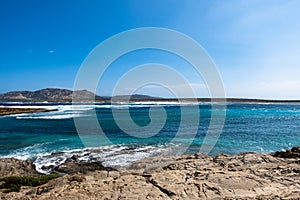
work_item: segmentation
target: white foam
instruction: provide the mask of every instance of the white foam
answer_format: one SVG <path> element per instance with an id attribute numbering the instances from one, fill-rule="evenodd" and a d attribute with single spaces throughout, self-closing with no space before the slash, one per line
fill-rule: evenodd
<path id="1" fill-rule="evenodd" d="M 26 147 L 16 150 L 13 152 L 5 156 L 2 157 L 5 158 L 15 158 L 21 160 L 26 160 L 31 159 L 36 155 L 42 154 L 45 155 L 47 154 L 44 152 L 48 151 L 44 148 L 48 145 L 53 143 L 51 142 L 46 142 L 44 143 L 38 143 L 31 146 Z"/>
<path id="2" fill-rule="evenodd" d="M 50 173 L 50 171 L 47 167 L 57 166 L 65 162 L 69 158 L 73 156 L 77 157 L 79 161 L 92 162 L 101 162 L 104 166 L 109 167 L 114 167 L 116 168 L 125 166 L 133 162 L 159 153 L 167 150 L 166 146 L 149 146 L 133 148 L 128 146 L 122 145 L 123 146 L 117 145 L 112 145 L 108 146 L 98 147 L 93 148 L 77 149 L 69 150 L 51 154 L 47 153 L 43 154 L 39 154 L 34 162 L 37 171 L 41 173 Z"/>
<path id="3" fill-rule="evenodd" d="M 80 111 L 91 110 L 97 108 L 115 108 L 120 109 L 124 108 L 125 109 L 131 107 L 142 107 L 163 106 L 168 106 L 189 105 L 199 105 L 199 103 L 197 102 L 182 102 L 184 103 L 176 102 L 154 102 L 149 101 L 145 102 L 139 102 L 121 103 L 109 104 L 90 104 L 70 105 L 53 105 L 45 103 L 45 105 L 13 105 L 15 106 L 7 105 L 1 105 L 0 107 L 5 108 L 18 108 L 45 109 L 49 110 L 68 111 Z"/>
<path id="4" fill-rule="evenodd" d="M 140 108 L 158 107 L 163 106 L 194 105 L 198 105 L 198 103 L 187 103 L 181 104 L 177 102 L 154 102 L 148 101 L 150 102 L 139 102 L 129 103 L 103 104 L 97 104 L 93 105 L 93 104 L 70 105 L 53 105 L 49 104 L 41 105 L 29 105 L 7 106 L 0 106 L 0 107 L 15 108 L 41 108 L 49 110 L 58 110 L 56 111 L 37 113 L 29 113 L 31 114 L 25 113 L 21 114 L 9 115 L 17 118 L 16 119 L 22 120 L 29 119 L 46 119 L 50 120 L 67 119 L 78 117 L 88 116 L 88 113 L 85 113 L 85 111 L 90 110 L 97 108 L 119 109 Z"/>
<path id="5" fill-rule="evenodd" d="M 51 119 L 49 120 L 53 119 L 51 120 L 64 119 L 68 119 L 83 116 L 79 114 L 62 114 L 60 115 L 52 115 L 36 116 L 17 116 L 16 119 Z"/>

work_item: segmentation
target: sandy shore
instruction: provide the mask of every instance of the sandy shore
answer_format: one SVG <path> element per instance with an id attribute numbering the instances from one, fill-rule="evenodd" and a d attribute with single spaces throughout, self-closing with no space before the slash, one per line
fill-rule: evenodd
<path id="1" fill-rule="evenodd" d="M 0 108 L 0 116 L 16 114 L 29 113 L 46 112 L 55 111 L 57 110 L 52 110 L 40 108 L 16 108 L 2 107 L 4 108 Z"/>
<path id="2" fill-rule="evenodd" d="M 284 152 L 278 152 L 271 155 L 259 153 L 244 153 L 232 156 L 222 154 L 215 157 L 210 157 L 203 154 L 187 155 L 176 157 L 167 158 L 159 157 L 150 158 L 136 162 L 125 168 L 118 170 L 103 167 L 100 163 L 83 163 L 78 161 L 75 157 L 70 159 L 64 164 L 56 168 L 56 172 L 63 174 L 61 177 L 52 180 L 45 184 L 36 187 L 28 186 L 22 186 L 20 192 L 3 193 L 4 189 L 0 189 L 0 199 L 59 199 L 63 200 L 68 199 L 115 199 L 299 199 L 300 195 L 300 147 L 296 147 L 291 150 Z M 29 175 L 32 176 L 41 176 L 34 169 L 34 165 L 29 161 L 22 161 L 14 159 L 0 159 L 0 177 Z"/>

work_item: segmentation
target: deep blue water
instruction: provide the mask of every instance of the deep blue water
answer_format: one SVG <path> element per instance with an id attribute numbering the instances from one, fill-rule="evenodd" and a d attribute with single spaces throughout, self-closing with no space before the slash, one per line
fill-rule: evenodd
<path id="1" fill-rule="evenodd" d="M 195 112 L 200 111 L 200 124 L 192 124 L 192 118 L 185 123 L 181 124 L 181 107 L 177 105 L 155 105 L 152 110 L 164 108 L 167 116 L 166 121 L 158 132 L 151 133 L 152 129 L 138 133 L 142 135 L 153 134 L 153 136 L 143 138 L 133 137 L 120 129 L 112 116 L 112 108 L 116 109 L 116 112 L 123 112 L 124 108 L 129 108 L 132 119 L 128 118 L 118 119 L 125 123 L 132 120 L 139 126 L 147 126 L 151 121 L 149 114 L 149 109 L 152 105 L 145 104 L 119 105 L 112 106 L 107 104 L 89 105 L 81 105 L 74 109 L 68 104 L 31 104 L 27 105 L 15 103 L 16 104 L 0 104 L 0 106 L 26 106 L 58 108 L 59 111 L 46 113 L 13 115 L 0 118 L 0 157 L 14 157 L 22 159 L 32 159 L 40 166 L 60 163 L 74 154 L 80 155 L 83 160 L 98 159 L 107 162 L 107 165 L 123 165 L 131 161 L 152 155 L 156 155 L 173 147 L 187 143 L 189 147 L 185 153 L 194 153 L 199 151 L 208 129 L 211 118 L 211 105 L 207 104 L 193 105 L 184 105 L 191 118 Z M 233 154 L 250 151 L 263 152 L 270 152 L 285 149 L 300 145 L 300 104 L 236 104 L 227 104 L 226 117 L 224 126 L 216 144 L 210 153 L 212 155 L 223 153 Z M 73 117 L 89 122 L 94 111 L 96 112 L 99 123 L 110 143 L 102 142 L 101 136 L 97 135 L 97 129 L 93 127 L 88 127 L 84 134 L 78 135 L 74 122 Z M 185 139 L 192 137 L 189 131 L 194 129 L 198 131 L 191 144 Z M 186 133 L 178 138 L 176 134 L 180 126 Z M 87 147 L 84 141 L 87 137 L 91 145 Z M 62 152 L 64 153 L 51 154 L 54 152 Z M 161 115 L 154 116 L 159 119 Z"/>

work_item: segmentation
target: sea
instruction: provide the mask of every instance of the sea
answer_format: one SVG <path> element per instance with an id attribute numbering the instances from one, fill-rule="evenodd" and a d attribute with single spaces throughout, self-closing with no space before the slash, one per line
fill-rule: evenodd
<path id="1" fill-rule="evenodd" d="M 12 103 L 0 103 L 0 107 L 56 109 L 54 111 L 41 113 L 19 114 L 0 117 L 0 158 L 14 158 L 33 161 L 37 170 L 43 173 L 49 173 L 46 166 L 58 166 L 74 155 L 83 161 L 90 162 L 101 161 L 104 166 L 117 167 L 122 167 L 141 159 L 154 156 L 200 153 L 212 121 L 213 106 L 209 103 L 187 103 L 183 104 L 168 102 L 154 102 L 116 103 L 112 104 L 108 103 L 84 104 L 73 105 L 69 103 L 25 103 L 16 102 Z M 222 153 L 229 154 L 237 154 L 243 152 L 259 152 L 268 153 L 280 150 L 286 150 L 294 146 L 300 146 L 300 104 L 294 103 L 227 103 L 223 111 L 226 115 L 223 126 L 213 128 L 219 129 L 219 134 L 211 144 L 212 149 L 207 153 L 212 156 Z M 199 121 L 193 119 L 182 121 L 182 112 L 183 108 L 189 117 L 199 113 Z M 91 124 L 83 132 L 76 122 L 88 122 L 96 121 L 95 127 Z M 129 129 L 124 129 L 118 125 L 123 124 L 135 124 L 133 132 Z M 164 114 L 152 115 L 157 110 L 163 110 Z M 184 146 L 184 151 L 176 151 Z M 124 115 L 127 111 L 129 115 Z M 149 126 L 151 128 L 143 128 Z"/>

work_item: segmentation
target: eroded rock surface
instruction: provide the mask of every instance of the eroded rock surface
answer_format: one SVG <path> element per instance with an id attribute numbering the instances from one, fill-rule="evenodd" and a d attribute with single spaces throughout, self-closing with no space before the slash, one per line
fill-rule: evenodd
<path id="1" fill-rule="evenodd" d="M 17 159 L 11 158 L 0 158 L 0 178 L 11 176 L 34 176 L 41 175 L 35 169 L 35 167 L 31 161 L 22 161 Z"/>
<path id="2" fill-rule="evenodd" d="M 210 199 L 299 199 L 300 195 L 300 160 L 299 156 L 287 157 L 276 154 L 269 155 L 258 153 L 243 153 L 233 156 L 221 154 L 214 158 L 201 154 L 179 156 L 181 157 L 165 158 L 158 157 L 142 160 L 132 164 L 123 169 L 116 171 L 103 170 L 89 171 L 84 174 L 78 173 L 61 177 L 51 181 L 44 185 L 37 187 L 23 187 L 19 193 L 13 192 L 8 194 L 0 193 L 1 199 L 98 199 Z M 296 152 L 295 149 L 290 152 Z"/>

